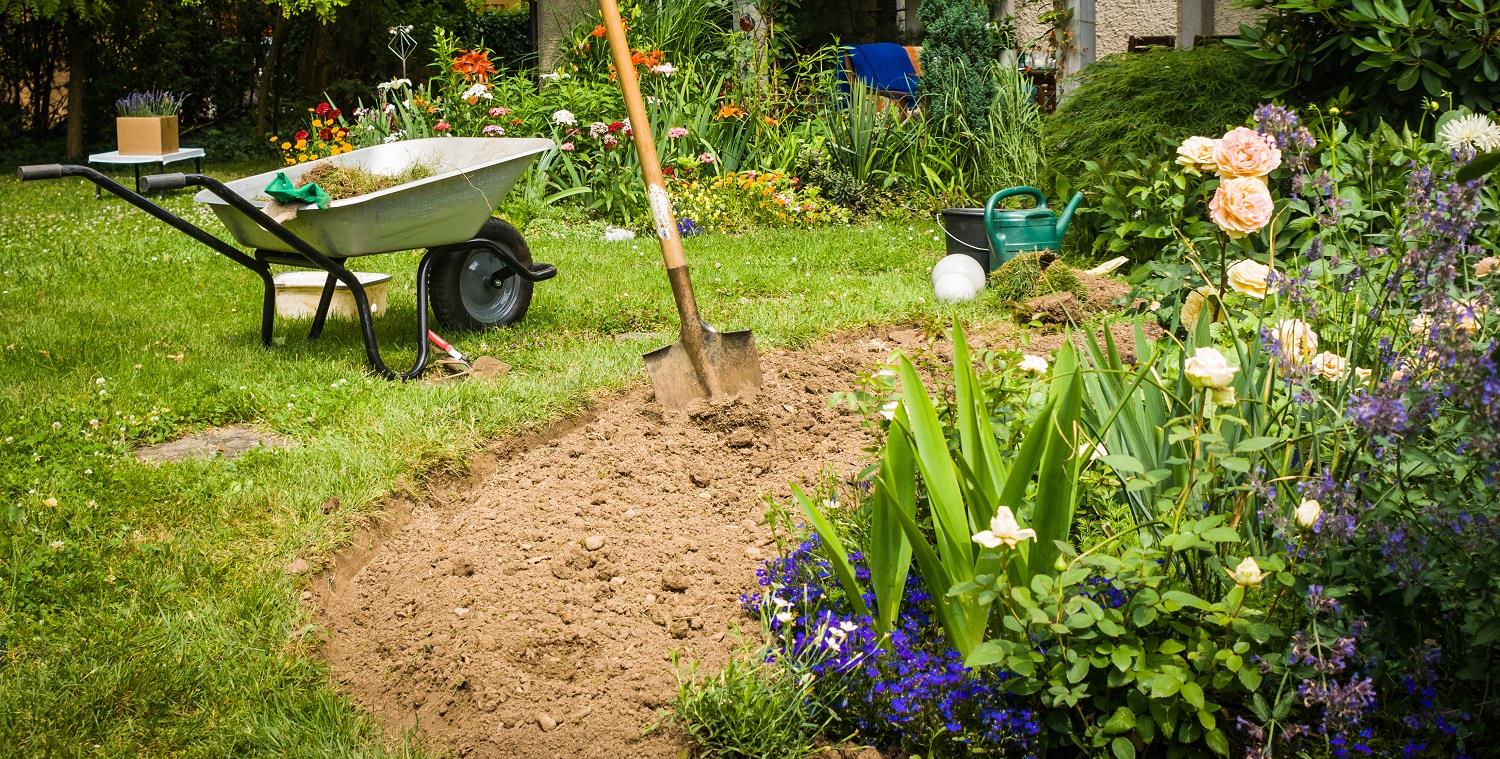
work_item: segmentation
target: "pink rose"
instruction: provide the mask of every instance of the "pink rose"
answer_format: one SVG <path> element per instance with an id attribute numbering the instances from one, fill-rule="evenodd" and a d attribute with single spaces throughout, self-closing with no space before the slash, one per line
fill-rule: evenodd
<path id="1" fill-rule="evenodd" d="M 1269 138 L 1245 127 L 1238 127 L 1225 134 L 1213 148 L 1213 157 L 1219 177 L 1264 177 L 1281 164 L 1281 152 Z"/>
<path id="2" fill-rule="evenodd" d="M 570 142 L 563 142 L 559 147 L 560 150 L 566 152 L 570 152 L 574 151 L 575 147 L 574 143 Z"/>
<path id="3" fill-rule="evenodd" d="M 1211 219 L 1231 238 L 1241 238 L 1258 231 L 1268 223 L 1272 215 L 1274 203 L 1264 180 L 1254 177 L 1233 177 L 1222 180 L 1209 205 Z"/>

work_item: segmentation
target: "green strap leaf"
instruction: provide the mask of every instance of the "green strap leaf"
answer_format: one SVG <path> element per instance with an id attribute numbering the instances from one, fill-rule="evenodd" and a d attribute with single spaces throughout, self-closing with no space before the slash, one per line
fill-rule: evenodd
<path id="1" fill-rule="evenodd" d="M 816 506 L 797 485 L 793 483 L 792 492 L 799 505 L 823 543 L 824 552 L 849 601 L 859 614 L 868 616 L 870 612 L 863 598 L 863 592 L 841 540 L 833 526 Z"/>

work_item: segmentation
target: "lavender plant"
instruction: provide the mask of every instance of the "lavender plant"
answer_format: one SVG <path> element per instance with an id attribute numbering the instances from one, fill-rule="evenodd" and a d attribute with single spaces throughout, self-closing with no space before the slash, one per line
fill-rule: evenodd
<path id="1" fill-rule="evenodd" d="M 156 117 L 178 115 L 186 96 L 165 91 L 146 91 L 144 92 L 134 92 L 115 101 L 117 116 L 128 117 Z"/>

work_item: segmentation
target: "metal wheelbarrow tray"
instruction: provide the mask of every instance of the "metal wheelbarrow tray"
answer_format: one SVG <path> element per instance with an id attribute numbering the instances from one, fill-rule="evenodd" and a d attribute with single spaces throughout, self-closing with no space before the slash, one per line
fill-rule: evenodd
<path id="1" fill-rule="evenodd" d="M 21 181 L 80 175 L 256 273 L 265 285 L 261 335 L 264 345 L 271 345 L 276 296 L 269 266 L 276 264 L 322 269 L 328 273 L 308 339 L 315 339 L 321 334 L 337 283 L 348 287 L 355 302 L 368 359 L 374 371 L 388 378 L 413 379 L 428 364 L 427 313 L 428 295 L 441 324 L 450 328 L 485 329 L 518 321 L 528 308 L 533 284 L 556 276 L 555 266 L 532 263 L 526 242 L 514 227 L 490 215 L 536 156 L 554 147 L 548 139 L 442 137 L 396 142 L 367 148 L 282 169 L 294 183 L 304 173 L 325 164 L 360 168 L 375 174 L 395 175 L 417 164 L 429 166 L 435 174 L 375 192 L 330 202 L 327 208 L 305 205 L 282 224 L 263 211 L 270 199 L 262 194 L 278 170 L 224 183 L 202 174 L 158 174 L 141 179 L 143 192 L 202 186 L 194 200 L 209 205 L 237 241 L 254 251 L 252 256 L 86 166 L 52 164 L 19 168 Z M 418 360 L 411 370 L 397 374 L 381 361 L 365 290 L 344 264 L 347 258 L 426 247 L 417 272 Z"/>

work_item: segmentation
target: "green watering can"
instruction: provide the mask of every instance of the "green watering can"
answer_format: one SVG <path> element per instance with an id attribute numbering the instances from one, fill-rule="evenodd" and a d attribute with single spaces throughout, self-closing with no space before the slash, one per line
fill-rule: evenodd
<path id="1" fill-rule="evenodd" d="M 1046 204 L 1046 199 L 1041 190 L 1027 186 L 1002 189 L 990 198 L 985 207 L 984 219 L 992 256 L 991 268 L 1007 262 L 1019 252 L 1043 249 L 1058 250 L 1073 215 L 1084 197 L 1081 192 L 1075 193 L 1059 217 Z M 1026 209 L 1008 210 L 997 208 L 997 204 L 1004 199 L 1015 195 L 1031 195 L 1035 200 L 1035 207 Z"/>

